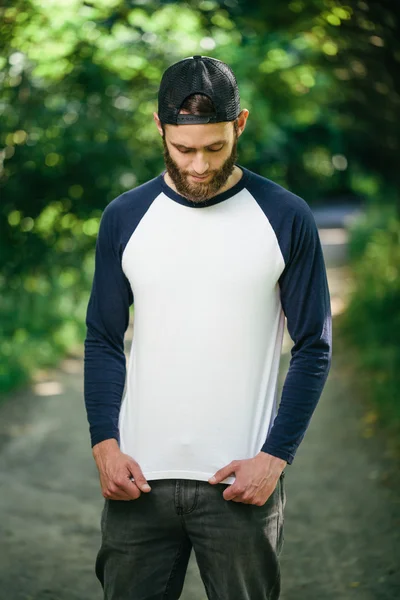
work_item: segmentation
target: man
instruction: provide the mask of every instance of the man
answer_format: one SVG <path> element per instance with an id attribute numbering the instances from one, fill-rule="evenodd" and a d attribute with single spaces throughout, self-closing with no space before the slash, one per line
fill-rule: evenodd
<path id="1" fill-rule="evenodd" d="M 269 180 L 237 164 L 237 140 L 244 131 L 249 112 L 241 108 L 236 80 L 230 68 L 216 59 L 194 55 L 171 66 L 163 74 L 154 118 L 163 142 L 166 171 L 146 183 L 117 197 L 104 210 L 98 235 L 93 285 L 87 311 L 85 350 L 85 399 L 93 450 L 105 502 L 101 520 L 102 540 L 95 568 L 107 600 L 139 600 L 179 599 L 192 546 L 209 600 L 276 600 L 280 593 L 279 555 L 283 544 L 283 514 L 286 498 L 283 480 L 285 465 L 291 464 L 325 384 L 331 360 L 331 324 L 330 301 L 321 246 L 312 213 L 305 201 Z M 278 410 L 277 379 L 285 316 L 294 347 Z M 134 332 L 125 390 L 124 335 L 129 323 L 129 306 L 134 304 Z"/>

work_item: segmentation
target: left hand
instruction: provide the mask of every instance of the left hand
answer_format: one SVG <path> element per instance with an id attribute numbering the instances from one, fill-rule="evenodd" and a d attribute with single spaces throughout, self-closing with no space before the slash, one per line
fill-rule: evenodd
<path id="1" fill-rule="evenodd" d="M 249 459 L 239 460 L 235 460 L 230 463 L 216 472 L 214 476 L 215 480 L 211 478 L 208 480 L 210 484 L 215 484 L 220 482 L 230 475 L 234 473 L 236 477 L 235 481 L 223 491 L 223 495 L 224 499 L 260 506 L 264 505 L 275 489 L 279 478 L 287 462 L 284 460 L 261 451 L 254 457 Z"/>

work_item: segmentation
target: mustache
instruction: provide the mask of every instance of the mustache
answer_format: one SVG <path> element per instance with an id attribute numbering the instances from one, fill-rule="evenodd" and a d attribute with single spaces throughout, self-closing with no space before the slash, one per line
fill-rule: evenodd
<path id="1" fill-rule="evenodd" d="M 195 173 L 192 173 L 188 171 L 184 171 L 183 173 L 191 175 L 195 177 L 199 177 L 200 178 L 205 177 L 209 175 L 218 172 L 214 170 L 215 171 L 210 171 L 205 174 L 199 175 Z"/>

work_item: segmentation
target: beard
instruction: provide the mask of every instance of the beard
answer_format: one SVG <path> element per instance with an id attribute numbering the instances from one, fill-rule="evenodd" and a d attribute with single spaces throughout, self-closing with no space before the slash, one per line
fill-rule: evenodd
<path id="1" fill-rule="evenodd" d="M 190 173 L 179 168 L 177 164 L 171 156 L 164 136 L 162 138 L 164 149 L 164 160 L 168 173 L 176 188 L 179 194 L 193 202 L 201 202 L 217 194 L 220 189 L 224 186 L 232 173 L 234 169 L 237 158 L 237 141 L 238 137 L 235 133 L 235 137 L 230 155 L 225 161 L 219 170 L 211 171 L 212 176 L 210 180 L 206 182 L 201 182 L 189 183 L 188 176 Z"/>

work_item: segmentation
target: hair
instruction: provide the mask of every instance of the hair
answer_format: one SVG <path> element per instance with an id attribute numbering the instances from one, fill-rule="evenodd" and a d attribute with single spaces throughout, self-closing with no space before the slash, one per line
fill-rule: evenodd
<path id="1" fill-rule="evenodd" d="M 214 104 L 210 98 L 204 94 L 197 93 L 190 95 L 186 98 L 181 107 L 181 110 L 187 111 L 188 114 L 202 116 L 206 116 L 215 114 L 215 108 Z M 236 135 L 238 131 L 238 123 L 237 118 L 233 123 Z M 163 123 L 161 124 L 164 136 L 165 136 L 165 126 Z"/>
<path id="2" fill-rule="evenodd" d="M 197 93 L 191 95 L 186 98 L 181 107 L 181 110 L 184 110 L 193 115 L 198 115 L 202 116 L 207 115 L 211 115 L 215 113 L 215 107 L 213 102 L 208 96 L 204 94 Z"/>

